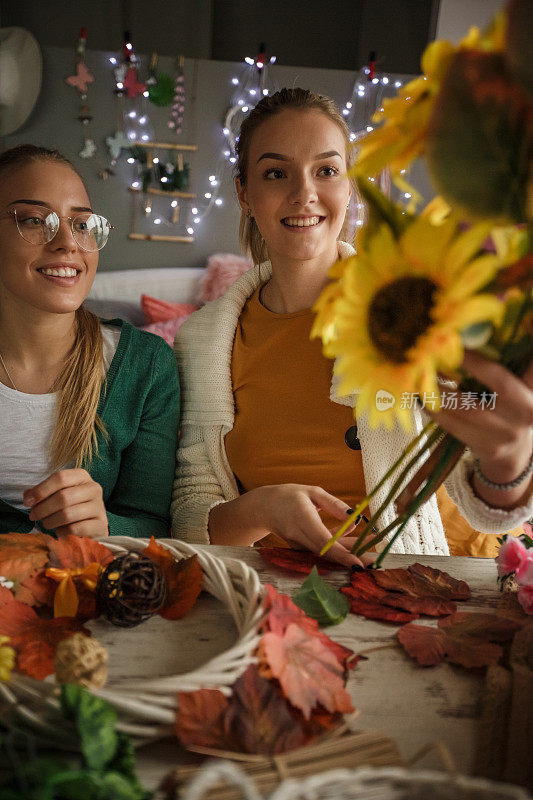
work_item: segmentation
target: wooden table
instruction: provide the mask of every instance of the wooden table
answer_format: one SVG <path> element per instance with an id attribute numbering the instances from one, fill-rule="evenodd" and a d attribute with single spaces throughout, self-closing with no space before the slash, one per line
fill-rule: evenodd
<path id="1" fill-rule="evenodd" d="M 360 730 L 371 729 L 380 731 L 396 740 L 402 757 L 408 760 L 427 743 L 440 742 L 447 748 L 460 772 L 472 774 L 484 674 L 475 674 L 447 663 L 426 669 L 417 666 L 395 642 L 397 626 L 350 614 L 342 624 L 325 629 L 331 637 L 358 653 L 385 645 L 391 646 L 375 650 L 351 672 L 347 688 L 359 713 L 351 727 Z M 496 568 L 493 560 L 456 557 L 438 557 L 389 555 L 385 564 L 389 567 L 403 567 L 418 560 L 427 565 L 444 570 L 456 578 L 466 580 L 472 591 L 471 601 L 457 606 L 472 611 L 495 609 L 499 595 L 496 582 Z M 235 637 L 232 619 L 216 601 L 208 599 L 207 611 L 210 619 L 205 623 L 206 607 L 201 610 L 201 630 L 194 611 L 181 622 L 187 625 L 188 634 L 179 646 L 183 657 L 183 642 L 190 639 L 190 655 L 184 654 L 189 667 L 222 651 Z M 211 546 L 209 551 L 223 558 L 239 558 L 257 570 L 263 583 L 270 583 L 282 592 L 292 595 L 306 577 L 267 565 L 253 548 Z M 184 756 L 175 739 L 143 747 L 137 751 L 138 774 L 144 786 L 154 788 L 165 773 Z M 435 750 L 419 763 L 426 768 L 445 768 L 442 759 Z M 130 633 L 138 654 L 142 653 L 142 632 L 146 624 Z M 345 572 L 332 572 L 326 578 L 337 585 L 347 582 Z M 124 673 L 140 673 L 137 657 L 131 665 L 124 664 Z M 167 640 L 165 644 L 170 659 L 178 646 Z"/>

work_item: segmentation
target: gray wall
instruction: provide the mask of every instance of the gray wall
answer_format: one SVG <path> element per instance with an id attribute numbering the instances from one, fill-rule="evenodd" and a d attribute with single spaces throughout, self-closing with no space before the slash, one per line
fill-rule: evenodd
<path id="1" fill-rule="evenodd" d="M 77 156 L 82 144 L 83 127 L 77 120 L 79 101 L 76 91 L 64 83 L 65 77 L 72 73 L 76 61 L 73 47 L 43 47 L 44 69 L 42 91 L 35 108 L 26 124 L 15 133 L 0 140 L 0 148 L 5 149 L 25 141 L 59 149 L 79 168 L 87 183 L 93 205 L 111 220 L 116 228 L 101 256 L 100 268 L 104 270 L 148 267 L 203 266 L 210 255 L 216 252 L 239 252 L 237 233 L 239 215 L 230 172 L 226 171 L 221 194 L 225 205 L 213 209 L 198 229 L 196 241 L 191 244 L 160 243 L 129 240 L 131 208 L 136 199 L 127 189 L 133 172 L 123 156 L 115 167 L 116 175 L 103 182 L 98 173 L 109 162 L 105 140 L 121 123 L 118 104 L 113 91 L 114 83 L 109 57 L 113 53 L 88 50 L 86 60 L 96 80 L 89 88 L 87 101 L 93 113 L 92 132 L 99 148 L 97 159 L 83 160 Z M 233 90 L 231 78 L 242 71 L 244 65 L 218 61 L 186 59 L 185 64 L 186 86 L 188 102 L 181 142 L 198 144 L 198 152 L 185 158 L 191 164 L 193 189 L 202 194 L 209 188 L 207 178 L 216 167 L 223 139 L 221 129 Z M 300 85 L 331 96 L 341 105 L 351 96 L 355 73 L 350 71 L 297 68 L 274 65 L 271 69 L 272 84 L 278 88 L 284 85 Z M 168 109 L 160 109 L 148 102 L 148 112 L 155 125 L 157 139 L 172 141 L 167 127 Z M 160 69 L 172 73 L 174 60 L 170 58 L 160 58 Z M 417 183 L 423 186 L 424 179 L 420 178 Z"/>

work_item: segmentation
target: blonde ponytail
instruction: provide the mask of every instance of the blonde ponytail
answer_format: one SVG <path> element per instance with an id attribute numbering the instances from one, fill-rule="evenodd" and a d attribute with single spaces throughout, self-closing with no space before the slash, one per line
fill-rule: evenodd
<path id="1" fill-rule="evenodd" d="M 106 437 L 105 428 L 97 413 L 104 376 L 103 359 L 103 342 L 99 318 L 81 306 L 76 313 L 76 335 L 74 345 L 57 380 L 50 391 L 58 391 L 57 420 L 51 444 L 51 466 L 55 469 L 74 461 L 76 468 L 89 463 L 98 452 L 97 437 L 98 428 Z"/>

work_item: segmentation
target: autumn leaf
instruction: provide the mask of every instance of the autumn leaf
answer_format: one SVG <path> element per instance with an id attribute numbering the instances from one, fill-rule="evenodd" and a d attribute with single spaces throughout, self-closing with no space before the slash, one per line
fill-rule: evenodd
<path id="1" fill-rule="evenodd" d="M 307 741 L 301 724 L 291 715 L 287 701 L 280 693 L 275 683 L 260 676 L 256 667 L 251 664 L 234 684 L 232 699 L 225 715 L 226 721 L 226 729 L 229 733 L 230 741 L 236 742 L 239 750 L 248 753 L 267 755 L 279 754 L 303 745 Z"/>
<path id="2" fill-rule="evenodd" d="M 469 586 L 465 581 L 456 579 L 449 575 L 448 573 L 416 562 L 408 567 L 408 571 L 436 591 L 444 598 L 448 597 L 453 600 L 465 601 L 471 598 L 471 592 Z"/>
<path id="3" fill-rule="evenodd" d="M 312 709 L 319 703 L 331 713 L 339 711 L 345 713 L 353 710 L 350 698 L 344 687 L 344 670 L 332 651 L 315 636 L 293 623 L 289 625 L 282 636 L 272 633 L 265 633 L 260 644 L 265 659 L 272 673 L 279 681 L 285 695 L 293 705 L 301 710 L 305 718 L 309 718 Z"/>
<path id="4" fill-rule="evenodd" d="M 377 570 L 372 575 L 373 580 L 386 592 L 381 601 L 386 606 L 397 607 L 414 614 L 424 614 L 432 616 L 446 616 L 452 614 L 456 611 L 456 604 L 451 600 L 441 596 L 436 588 L 430 583 L 412 573 L 407 569 L 398 568 L 394 569 Z"/>
<path id="5" fill-rule="evenodd" d="M 330 639 L 319 627 L 317 621 L 307 616 L 304 611 L 297 606 L 288 595 L 280 593 L 271 584 L 266 584 L 265 608 L 268 612 L 262 627 L 263 632 L 271 632 L 279 635 L 283 635 L 288 626 L 293 623 L 297 624 L 304 630 L 317 638 L 330 649 L 344 669 L 353 669 L 359 660 L 352 650 Z"/>
<path id="6" fill-rule="evenodd" d="M 48 620 L 44 620 L 38 617 L 34 609 L 16 600 L 0 606 L 0 635 L 9 636 L 11 645 L 17 653 L 17 666 L 18 670 L 38 679 L 43 679 L 54 672 L 54 661 L 56 649 L 59 642 L 78 631 L 90 636 L 90 632 L 82 626 L 81 622 L 77 619 L 64 617 Z"/>
<path id="7" fill-rule="evenodd" d="M 349 586 L 341 588 L 341 592 L 346 596 L 350 604 L 351 612 L 370 619 L 399 624 L 406 623 L 418 618 L 418 613 L 411 613 L 383 604 L 383 599 L 387 596 L 387 592 L 376 584 L 370 572 L 354 572 Z"/>
<path id="8" fill-rule="evenodd" d="M 13 594 L 11 590 L 4 586 L 0 585 L 0 608 L 5 605 L 11 602 L 15 599 Z"/>
<path id="9" fill-rule="evenodd" d="M 408 654 L 422 666 L 433 666 L 444 660 L 461 665 L 467 668 L 475 668 L 497 664 L 502 656 L 502 648 L 493 642 L 500 642 L 510 640 L 521 623 L 509 618 L 492 614 L 470 613 L 460 612 L 449 617 L 438 621 L 438 628 L 411 622 L 399 629 L 397 637 Z"/>
<path id="10" fill-rule="evenodd" d="M 56 568 L 81 569 L 95 562 L 105 566 L 113 559 L 113 552 L 104 545 L 90 538 L 68 535 L 57 539 L 53 539 L 49 547 L 50 553 L 50 566 Z"/>
<path id="11" fill-rule="evenodd" d="M 42 569 L 49 559 L 49 544 L 55 542 L 54 537 L 41 533 L 30 534 L 10 533 L 0 535 L 0 576 L 14 582 L 13 591 L 16 598 L 23 602 L 32 602 L 31 593 L 24 587 L 23 582 L 38 570 Z"/>
<path id="12" fill-rule="evenodd" d="M 168 587 L 167 599 L 164 606 L 158 613 L 167 620 L 174 620 L 182 618 L 192 609 L 202 588 L 203 574 L 197 555 L 177 561 L 168 549 L 158 544 L 153 536 L 143 553 L 159 564 L 167 581 Z"/>
<path id="13" fill-rule="evenodd" d="M 220 748 L 222 743 L 227 747 L 224 723 L 224 713 L 228 707 L 229 699 L 218 690 L 212 689 L 202 689 L 197 691 L 187 692 L 179 692 L 177 696 L 178 704 L 175 729 L 178 737 L 185 747 L 197 746 L 215 748 Z"/>
<path id="14" fill-rule="evenodd" d="M 339 563 L 330 561 L 309 551 L 296 550 L 289 548 L 280 547 L 264 548 L 257 549 L 262 558 L 269 563 L 281 568 L 295 572 L 299 572 L 309 574 L 315 565 L 320 575 L 336 570 L 341 570 L 346 571 L 347 567 Z"/>

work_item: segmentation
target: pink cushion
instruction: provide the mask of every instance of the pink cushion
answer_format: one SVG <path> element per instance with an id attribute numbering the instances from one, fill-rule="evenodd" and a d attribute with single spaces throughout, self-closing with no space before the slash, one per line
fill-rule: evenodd
<path id="1" fill-rule="evenodd" d="M 169 345 L 173 346 L 175 336 L 177 331 L 190 314 L 185 314 L 176 318 L 152 323 L 145 325 L 141 329 L 161 336 Z"/>
<path id="2" fill-rule="evenodd" d="M 215 254 L 209 258 L 204 275 L 200 278 L 200 289 L 198 300 L 204 302 L 212 301 L 223 295 L 227 290 L 242 274 L 253 266 L 253 261 L 249 258 L 237 255 L 227 254 Z"/>
<path id="3" fill-rule="evenodd" d="M 170 302 L 158 299 L 142 293 L 141 298 L 141 306 L 147 323 L 155 323 L 173 320 L 177 318 L 186 317 L 199 308 L 197 304 Z"/>

